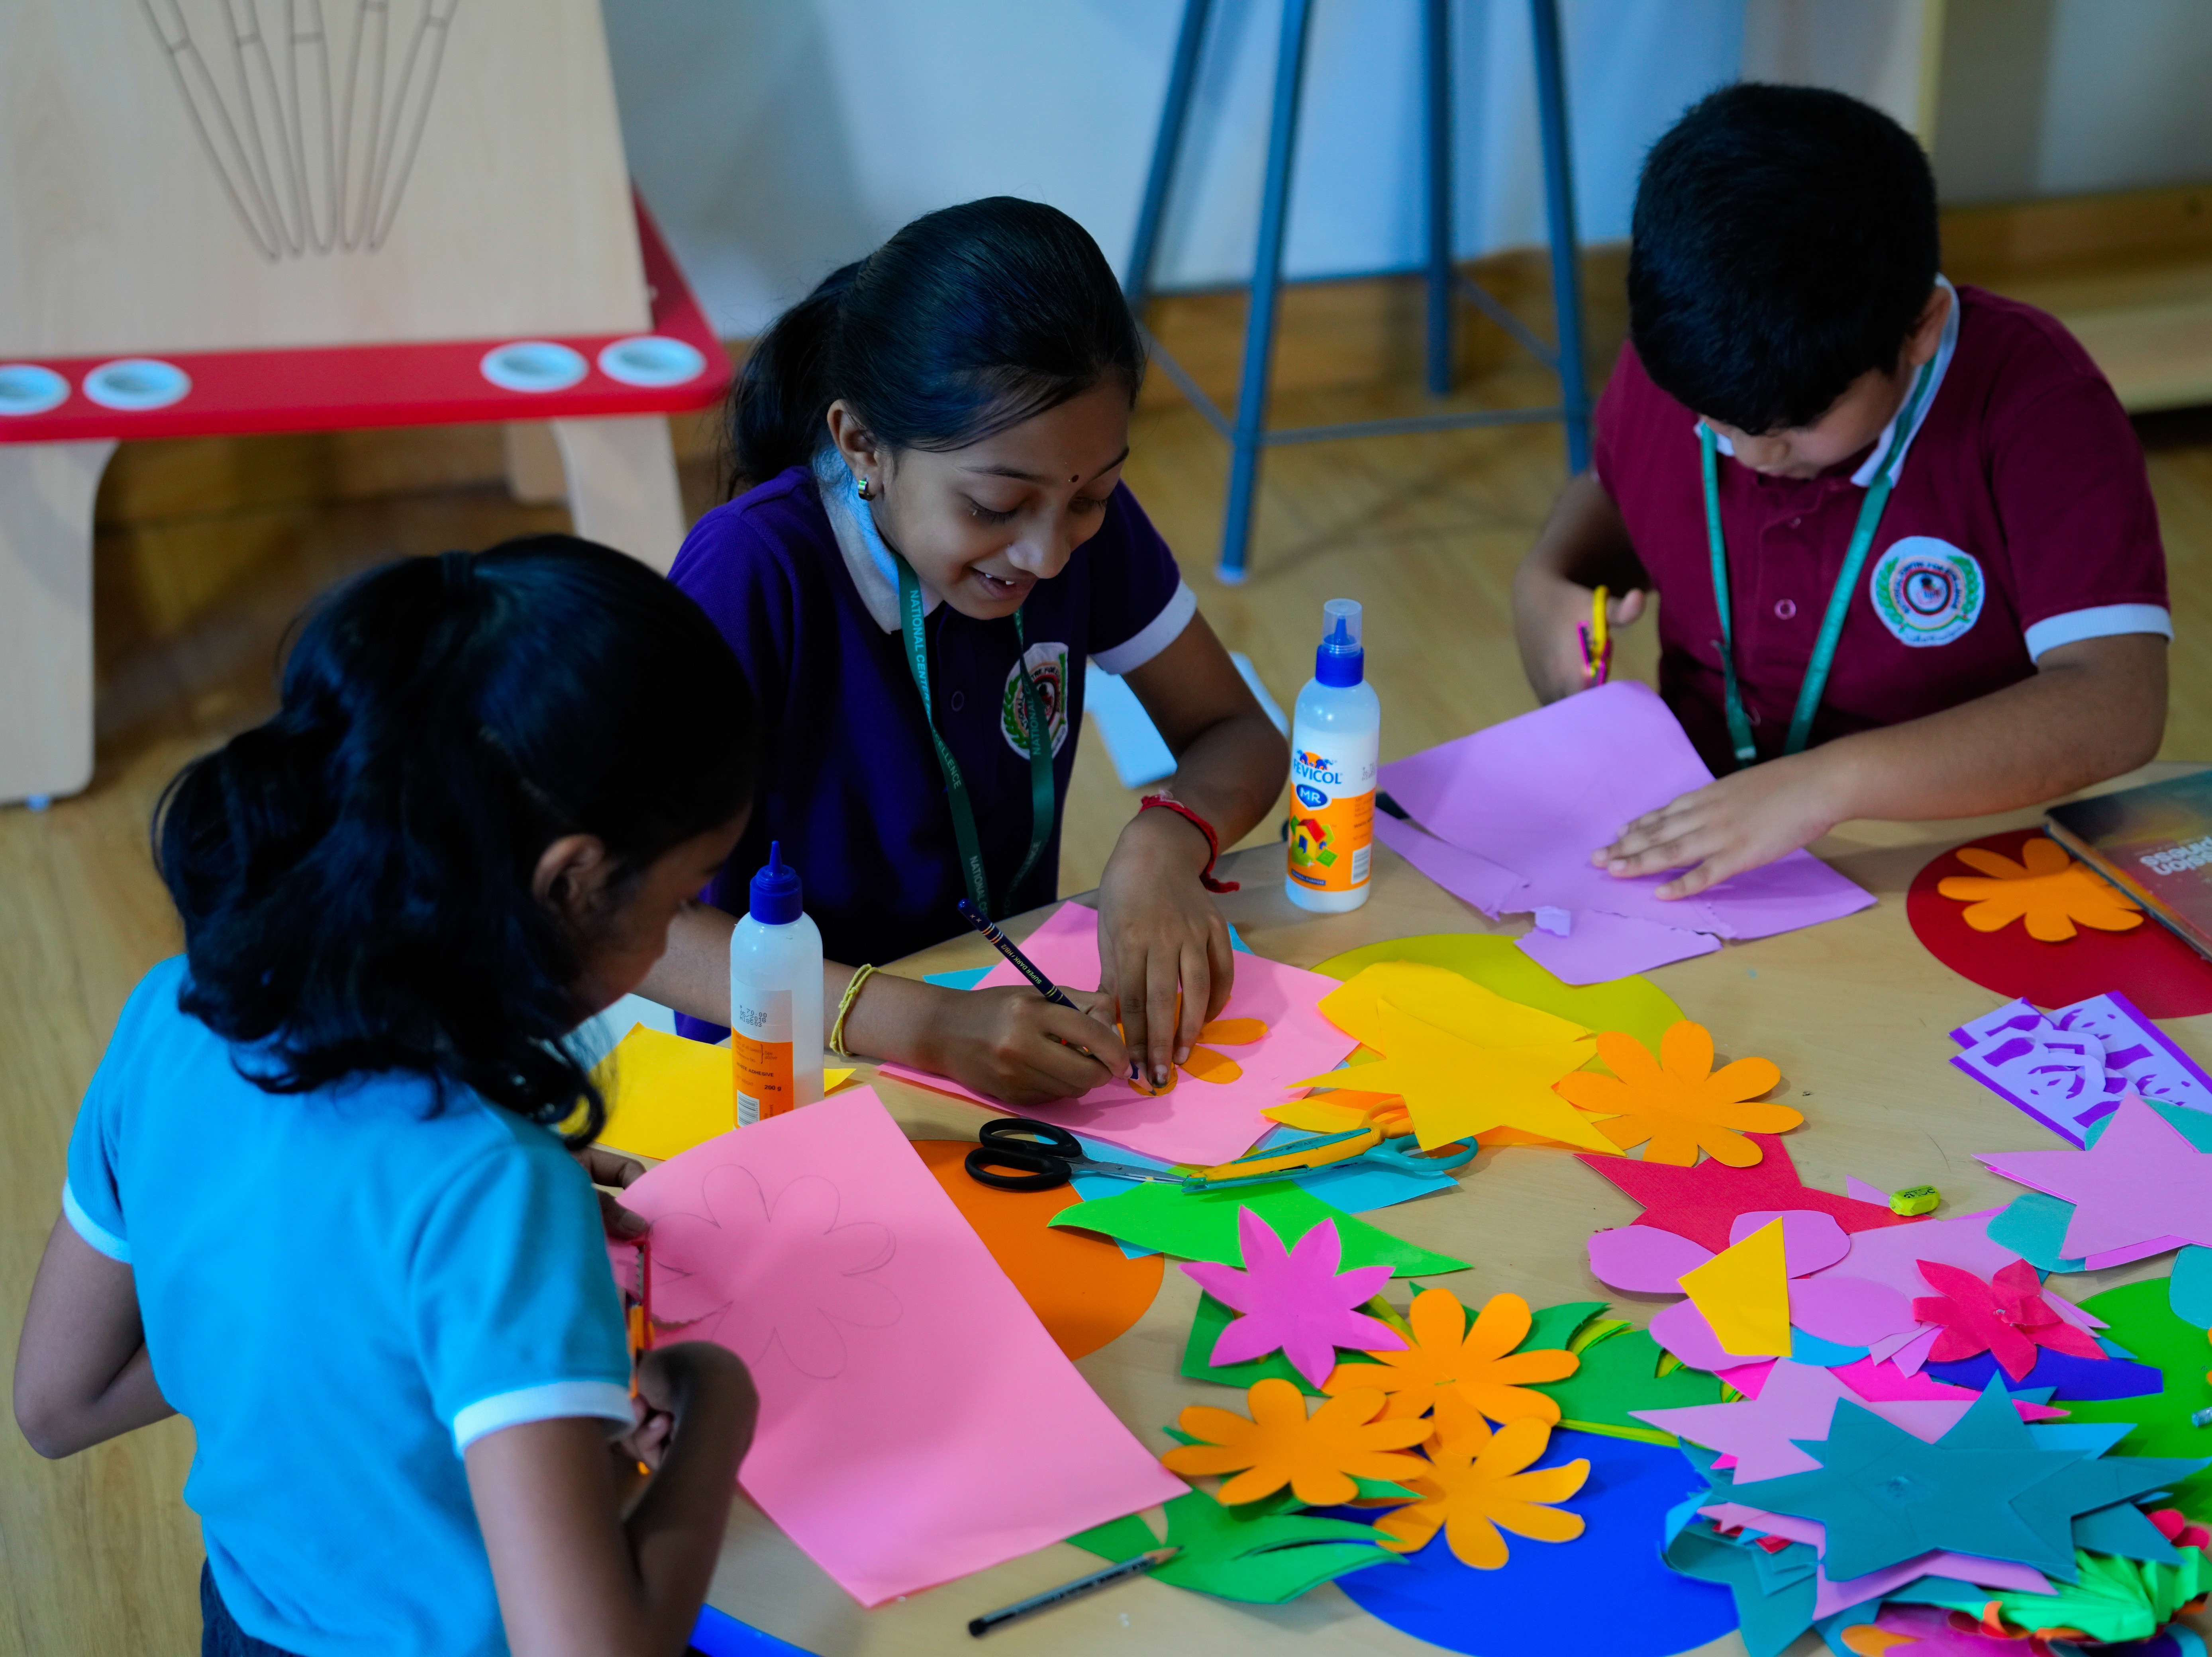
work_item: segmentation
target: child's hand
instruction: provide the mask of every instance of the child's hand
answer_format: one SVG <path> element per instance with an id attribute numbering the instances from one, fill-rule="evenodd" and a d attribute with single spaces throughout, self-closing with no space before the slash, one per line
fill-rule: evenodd
<path id="1" fill-rule="evenodd" d="M 1101 995 L 1064 986 L 1064 992 L 1084 1011 L 1075 1012 L 1048 1001 L 1027 984 L 947 993 L 928 1030 L 926 1066 L 1005 1104 L 1024 1106 L 1072 1098 L 1129 1073 L 1128 1053 L 1113 1027 L 1111 1001 Z"/>
<path id="2" fill-rule="evenodd" d="M 1741 871 L 1769 863 L 1816 840 L 1844 816 L 1829 799 L 1828 771 L 1817 751 L 1770 761 L 1725 776 L 1629 823 L 1614 843 L 1593 854 L 1590 861 L 1615 877 L 1631 877 L 1682 868 L 1686 871 L 1656 889 L 1662 900 L 1689 896 Z"/>
<path id="3" fill-rule="evenodd" d="M 643 1463 L 648 1469 L 657 1471 L 677 1427 L 677 1417 L 672 1407 L 660 1407 L 648 1401 L 643 1381 L 644 1367 L 655 1355 L 648 1352 L 640 1357 L 640 1391 L 631 1400 L 634 1417 L 634 1427 L 611 1442 L 618 1458 L 634 1463 Z"/>
<path id="4" fill-rule="evenodd" d="M 1540 702 L 1547 704 L 1590 687 L 1578 628 L 1587 628 L 1592 618 L 1593 589 L 1565 577 L 1525 568 L 1516 578 L 1515 590 L 1516 624 L 1526 671 Z M 1607 597 L 1607 613 L 1609 628 L 1624 628 L 1643 616 L 1648 596 L 1639 588 Z"/>
<path id="5" fill-rule="evenodd" d="M 1188 1059 L 1202 1025 L 1224 1011 L 1233 984 L 1234 959 L 1225 921 L 1197 877 L 1209 851 L 1201 833 L 1173 811 L 1142 810 L 1124 829 L 1099 886 L 1100 992 L 1111 998 L 1127 1045 L 1156 1088 L 1172 1080 L 1172 1066 Z"/>
<path id="6" fill-rule="evenodd" d="M 644 1173 L 643 1166 L 635 1160 L 596 1144 L 574 1153 L 596 1187 L 624 1189 Z M 634 1242 L 650 1229 L 645 1218 L 623 1207 L 609 1190 L 597 1191 L 604 1226 L 608 1237 L 618 1241 Z"/>

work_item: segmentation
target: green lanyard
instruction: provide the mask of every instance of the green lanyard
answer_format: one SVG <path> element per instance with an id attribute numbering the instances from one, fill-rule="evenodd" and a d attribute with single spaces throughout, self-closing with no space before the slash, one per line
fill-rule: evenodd
<path id="1" fill-rule="evenodd" d="M 1829 678 L 1850 602 L 1888 498 L 1898 463 L 1885 456 L 1885 464 L 1864 499 L 1801 688 L 1782 752 L 1788 756 L 1802 751 Z M 1717 642 L 1723 666 L 1726 725 L 1738 765 L 1755 763 L 1758 755 L 1733 659 L 1733 636 L 1728 565 L 1719 504 L 1716 438 L 1710 426 L 1698 422 L 1705 507 L 1720 638 Z M 1933 363 L 1923 365 L 1893 428 L 1898 444 L 1908 442 L 1932 376 Z"/>
<path id="2" fill-rule="evenodd" d="M 935 724 L 929 686 L 924 604 L 918 579 L 903 556 L 892 553 L 897 568 L 908 665 L 918 690 L 944 781 L 968 899 L 985 916 L 994 918 L 1011 911 L 991 903 L 974 811 L 961 769 Z M 1056 794 L 1053 765 L 1053 744 L 1044 701 L 1029 671 L 1023 621 L 1018 609 L 1013 616 L 1018 652 L 1018 668 L 1024 698 L 1031 784 L 1032 828 L 1027 853 L 1004 895 L 1006 903 L 1032 871 L 1049 840 L 1056 815 Z"/>

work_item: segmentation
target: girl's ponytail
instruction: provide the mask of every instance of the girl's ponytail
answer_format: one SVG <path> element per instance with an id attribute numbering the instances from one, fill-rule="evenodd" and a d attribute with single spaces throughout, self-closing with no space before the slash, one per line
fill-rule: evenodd
<path id="1" fill-rule="evenodd" d="M 844 264 L 822 281 L 804 300 L 782 314 L 750 348 L 732 395 L 729 466 L 732 483 L 757 484 L 794 465 L 806 464 L 822 440 L 823 415 L 834 398 L 827 389 L 826 367 L 831 357 L 842 305 L 866 260 Z"/>

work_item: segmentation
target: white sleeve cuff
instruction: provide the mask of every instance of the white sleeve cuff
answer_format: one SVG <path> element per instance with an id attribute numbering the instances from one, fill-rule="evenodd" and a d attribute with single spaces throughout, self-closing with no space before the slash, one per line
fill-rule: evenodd
<path id="1" fill-rule="evenodd" d="M 1176 591 L 1154 619 L 1132 638 L 1108 650 L 1097 652 L 1090 658 L 1104 671 L 1120 677 L 1143 666 L 1176 640 L 1198 611 L 1195 592 L 1184 582 L 1179 582 Z"/>
<path id="2" fill-rule="evenodd" d="M 2024 640 L 2031 659 L 2037 659 L 2055 647 L 2084 640 L 2138 634 L 2153 634 L 2172 640 L 2172 628 L 2168 610 L 2159 605 L 2135 604 L 2094 607 L 2051 616 L 2027 628 Z"/>
<path id="3" fill-rule="evenodd" d="M 132 1260 L 126 1240 L 106 1230 L 89 1217 L 65 1181 L 62 1193 L 62 1210 L 72 1228 L 87 1244 L 99 1253 L 119 1263 L 129 1265 Z"/>
<path id="4" fill-rule="evenodd" d="M 549 1383 L 496 1395 L 469 1405 L 457 1413 L 453 1426 L 457 1454 L 464 1452 L 475 1440 L 508 1427 L 545 1420 L 594 1416 L 618 1424 L 617 1430 L 626 1429 L 635 1420 L 627 1386 L 606 1381 L 569 1380 Z"/>

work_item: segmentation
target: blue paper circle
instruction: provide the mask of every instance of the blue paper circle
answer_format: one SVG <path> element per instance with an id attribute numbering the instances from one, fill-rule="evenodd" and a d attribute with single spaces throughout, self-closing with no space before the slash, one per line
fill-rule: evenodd
<path id="1" fill-rule="evenodd" d="M 1455 1559 L 1442 1531 L 1404 1566 L 1375 1566 L 1337 1579 L 1337 1583 L 1362 1609 L 1403 1633 L 1470 1657 L 1667 1657 L 1697 1648 L 1739 1626 L 1728 1588 L 1679 1575 L 1660 1557 L 1668 1510 L 1705 1487 L 1679 1450 L 1642 1442 L 1555 1429 L 1540 1466 L 1587 1457 L 1592 1468 L 1583 1490 L 1561 1506 L 1584 1517 L 1585 1533 L 1570 1543 L 1553 1544 L 1507 1535 L 1509 1563 L 1495 1572 L 1474 1569 Z M 1374 1509 L 1346 1509 L 1343 1516 L 1372 1519 Z"/>

